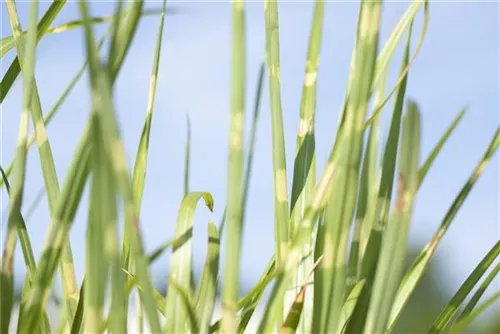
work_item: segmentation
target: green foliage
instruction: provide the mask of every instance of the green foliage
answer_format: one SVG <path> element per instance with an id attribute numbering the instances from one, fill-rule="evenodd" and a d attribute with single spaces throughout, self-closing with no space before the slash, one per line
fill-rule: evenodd
<path id="1" fill-rule="evenodd" d="M 285 140 L 281 96 L 278 4 L 276 0 L 264 0 L 266 56 L 260 68 L 248 146 L 244 143 L 246 82 L 246 28 L 244 0 L 232 1 L 232 50 L 227 202 L 220 227 L 209 221 L 205 264 L 199 281 L 194 283 L 192 237 L 195 229 L 194 212 L 201 198 L 212 212 L 215 201 L 209 192 L 189 190 L 191 125 L 188 119 L 184 181 L 184 197 L 180 205 L 174 239 L 166 242 L 149 255 L 145 254 L 139 219 L 145 183 L 164 27 L 167 16 L 165 0 L 161 11 L 144 11 L 144 1 L 119 1 L 112 16 L 91 18 L 87 1 L 79 0 L 81 19 L 53 28 L 49 28 L 67 1 L 54 1 L 37 24 L 38 1 L 31 2 L 27 31 L 22 29 L 14 1 L 5 1 L 13 35 L 0 40 L 0 57 L 15 49 L 17 56 L 1 80 L 0 100 L 4 100 L 18 75 L 22 73 L 23 97 L 15 159 L 2 174 L 0 184 L 9 192 L 9 209 L 0 274 L 0 332 L 9 332 L 14 304 L 14 254 L 18 238 L 27 270 L 20 302 L 18 333 L 48 333 L 52 330 L 47 314 L 48 298 L 59 267 L 64 289 L 63 307 L 65 315 L 61 328 L 74 333 L 99 332 L 127 333 L 128 305 L 131 293 L 135 288 L 140 332 L 146 320 L 154 333 L 245 333 L 251 320 L 258 320 L 258 333 L 391 333 L 423 276 L 445 233 L 500 145 L 500 128 L 496 131 L 486 151 L 450 207 L 437 231 L 409 268 L 405 269 L 413 206 L 423 180 L 466 112 L 463 108 L 421 165 L 421 112 L 417 102 L 405 96 L 410 70 L 424 40 L 429 19 L 429 1 L 412 1 L 384 45 L 380 45 L 379 34 L 383 1 L 362 1 L 342 113 L 327 162 L 317 178 L 315 143 L 316 92 L 326 1 L 316 0 L 309 38 L 290 195 L 287 188 Z M 275 250 L 258 283 L 244 297 L 239 296 L 241 247 L 263 83 L 267 73 L 269 85 L 269 103 L 271 112 L 274 194 Z M 152 66 L 148 106 L 132 170 L 130 170 L 115 108 L 113 87 L 129 53 L 142 16 L 159 13 L 160 18 Z M 50 111 L 44 118 L 34 73 L 37 44 L 45 35 L 83 27 L 87 60 Z M 85 71 L 90 75 L 91 110 L 61 190 L 46 128 Z M 434 322 L 429 333 L 460 332 L 499 298 L 498 292 L 480 304 L 481 297 L 500 271 L 500 265 L 494 264 L 500 253 L 498 241 L 458 290 Z M 28 152 L 36 140 L 51 218 L 45 244 L 36 263 L 22 210 Z M 69 236 L 86 184 L 90 184 L 87 219 L 85 277 L 78 287 Z M 172 253 L 165 297 L 153 285 L 149 266 L 168 250 Z M 398 80 L 385 96 L 389 68 L 403 35 L 407 34 Z M 395 94 L 390 125 L 384 141 L 380 134 L 381 112 Z M 422 8 L 425 17 L 416 50 L 411 53 L 413 23 Z M 110 22 L 107 35 L 97 44 L 94 38 L 93 25 Z M 218 289 L 222 290 L 222 319 L 213 318 Z M 265 304 L 262 318 L 254 319 L 265 290 L 270 287 L 271 293 Z M 100 52 L 106 38 L 110 37 L 108 58 L 102 62 Z M 30 117 L 36 134 L 27 138 Z M 124 218 L 122 245 L 119 236 L 121 214 Z M 221 257 L 221 240 L 224 239 L 225 257 Z"/>

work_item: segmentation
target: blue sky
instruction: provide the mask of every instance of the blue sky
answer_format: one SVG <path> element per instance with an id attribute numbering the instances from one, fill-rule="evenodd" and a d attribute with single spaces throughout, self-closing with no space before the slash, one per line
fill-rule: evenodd
<path id="1" fill-rule="evenodd" d="M 211 191 L 215 199 L 215 213 L 211 214 L 200 205 L 196 214 L 195 237 L 196 265 L 202 266 L 205 251 L 206 221 L 219 222 L 225 204 L 230 73 L 231 14 L 229 2 L 169 2 L 176 15 L 167 16 L 154 115 L 146 187 L 141 216 L 144 239 L 149 250 L 172 237 L 178 209 L 182 196 L 186 115 L 190 115 L 192 126 L 191 190 Z M 411 232 L 411 242 L 421 246 L 431 237 L 451 203 L 482 155 L 499 123 L 499 5 L 493 2 L 433 2 L 430 9 L 430 25 L 422 50 L 410 72 L 407 96 L 418 101 L 423 113 L 422 156 L 426 157 L 455 116 L 465 105 L 469 105 L 468 112 L 431 170 L 418 196 Z M 446 287 L 455 290 L 500 236 L 498 158 L 495 157 L 473 190 L 438 250 L 436 260 L 448 261 L 442 268 L 443 278 L 451 278 Z M 318 86 L 317 119 L 317 141 L 318 169 L 322 167 L 333 142 L 339 112 L 344 95 L 358 11 L 358 2 L 327 2 Z M 270 117 L 266 84 L 264 91 L 243 242 L 242 281 L 247 286 L 257 280 L 273 251 L 273 194 Z M 288 179 L 290 186 L 306 53 L 313 8 L 312 1 L 280 2 L 280 23 L 282 100 L 286 140 Z M 134 156 L 144 120 L 158 19 L 150 16 L 143 19 L 116 88 L 116 104 L 130 162 Z M 36 75 L 44 112 L 49 110 L 84 61 L 83 36 L 82 29 L 44 37 L 37 50 Z M 81 132 L 89 114 L 88 82 L 86 78 L 78 84 L 48 129 L 61 186 Z M 264 37 L 263 5 L 260 1 L 247 4 L 247 115 L 251 113 L 258 68 L 263 55 Z M 14 154 L 23 86 L 19 79 L 1 106 L 1 165 L 7 166 Z M 79 278 L 83 273 L 86 214 L 87 205 L 83 204 L 73 226 L 71 239 Z M 40 254 L 49 222 L 47 204 L 44 200 L 27 226 L 36 252 Z M 25 209 L 43 185 L 37 150 L 33 148 L 29 155 Z M 410 2 L 385 2 L 381 39 L 383 43 Z M 56 24 L 79 18 L 77 2 L 69 2 L 56 20 Z M 113 10 L 114 3 L 94 1 L 91 8 L 92 16 L 107 15 Z M 168 267 L 167 260 L 164 256 L 153 268 L 162 284 Z M 1 37 L 11 34 L 4 5 L 1 6 Z M 400 48 L 391 67 L 391 85 L 397 77 L 402 53 Z M 29 5 L 23 1 L 18 6 L 25 28 Z M 2 59 L 1 72 L 3 76 L 14 56 L 12 52 Z M 7 195 L 2 188 L 2 224 L 6 222 Z M 383 115 L 383 130 L 388 127 L 392 102 Z M 415 46 L 422 22 L 421 13 L 413 33 Z M 18 251 L 16 272 L 22 273 L 22 256 Z M 160 8 L 161 2 L 148 0 L 147 8 Z M 95 30 L 102 34 L 107 26 L 101 25 Z M 49 3 L 41 3 L 43 11 Z"/>

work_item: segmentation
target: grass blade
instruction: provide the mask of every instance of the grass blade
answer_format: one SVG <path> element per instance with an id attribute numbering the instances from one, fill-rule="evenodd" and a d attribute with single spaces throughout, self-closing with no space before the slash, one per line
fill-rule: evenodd
<path id="1" fill-rule="evenodd" d="M 49 205 L 49 210 L 52 216 L 55 216 L 56 205 L 59 195 L 59 186 L 53 157 L 51 147 L 43 120 L 41 104 L 35 79 L 33 77 L 33 87 L 30 112 L 35 132 L 35 137 L 38 145 L 40 160 L 44 182 L 46 188 Z M 78 289 L 74 269 L 73 260 L 70 242 L 65 243 L 62 255 L 61 268 L 61 273 L 63 280 L 65 296 L 65 301 L 69 316 L 69 323 L 71 323 L 72 317 L 76 308 L 77 304 Z M 29 70 L 24 62 L 25 44 L 19 41 L 16 45 L 19 63 L 23 76 Z M 22 31 L 16 7 L 14 2 L 6 2 L 9 16 L 13 24 L 19 27 L 19 32 Z"/>
<path id="2" fill-rule="evenodd" d="M 310 35 L 308 52 L 300 111 L 300 123 L 297 138 L 295 160 L 294 164 L 290 214 L 292 221 L 289 235 L 293 235 L 294 227 L 299 224 L 304 215 L 306 207 L 310 200 L 316 183 L 316 169 L 314 125 L 316 102 L 316 90 L 324 13 L 324 0 L 317 0 L 315 6 L 312 27 Z M 308 242 L 304 245 L 303 256 L 303 261 L 298 268 L 296 276 L 285 299 L 285 309 L 289 308 L 299 291 L 297 287 L 307 277 L 314 263 L 314 258 L 312 250 L 313 236 L 312 233 Z M 313 292 L 305 295 L 302 310 L 303 314 L 299 329 L 302 334 L 311 330 L 313 310 Z"/>
<path id="3" fill-rule="evenodd" d="M 428 265 L 437 248 L 440 241 L 445 234 L 476 182 L 497 150 L 500 145 L 500 128 L 498 128 L 482 158 L 475 168 L 471 175 L 453 202 L 446 214 L 439 228 L 413 263 L 406 273 L 399 288 L 392 310 L 388 330 L 391 331 L 394 327 L 399 316 L 404 306 L 405 306 Z"/>
<path id="4" fill-rule="evenodd" d="M 500 241 L 498 241 L 485 256 L 461 286 L 441 313 L 434 322 L 428 333 L 440 333 L 445 331 L 447 326 L 448 326 L 457 312 L 460 306 L 465 299 L 489 267 L 500 254 Z"/>
<path id="5" fill-rule="evenodd" d="M 495 268 L 493 269 L 480 286 L 463 310 L 457 321 L 461 321 L 471 313 L 482 296 L 483 294 L 500 271 L 500 264 L 497 264 Z"/>
<path id="6" fill-rule="evenodd" d="M 394 106 L 391 123 L 386 145 L 383 156 L 380 182 L 377 197 L 374 204 L 374 211 L 370 215 L 371 222 L 369 224 L 371 228 L 364 256 L 362 260 L 361 277 L 366 279 L 360 298 L 363 302 L 359 302 L 355 308 L 350 324 L 346 327 L 346 332 L 353 333 L 361 332 L 365 322 L 370 303 L 376 270 L 379 265 L 380 257 L 380 250 L 384 233 L 389 220 L 389 212 L 392 195 L 398 150 L 400 138 L 401 121 L 406 90 L 407 76 L 405 78 L 400 86 Z M 407 39 L 400 71 L 404 71 L 409 61 L 411 34 L 411 25 Z M 410 113 L 416 106 L 411 102 L 408 107 Z M 398 234 L 397 230 L 392 232 Z"/>
<path id="7" fill-rule="evenodd" d="M 190 192 L 183 200 L 180 207 L 178 215 L 175 237 L 181 241 L 179 244 L 174 245 L 172 255 L 170 261 L 170 268 L 168 280 L 168 285 L 170 288 L 170 282 L 175 281 L 191 295 L 192 250 L 192 241 L 194 212 L 199 200 L 203 199 L 211 212 L 213 211 L 213 199 L 210 193 L 206 192 Z M 167 292 L 165 313 L 166 315 L 166 322 L 163 333 L 176 333 L 190 331 L 186 326 L 188 314 L 185 309 L 179 307 L 182 298 L 176 290 L 169 288 Z M 195 329 L 191 328 L 192 332 Z"/>
<path id="8" fill-rule="evenodd" d="M 138 217 L 132 185 L 129 175 L 129 171 L 123 142 L 121 138 L 111 96 L 112 79 L 115 79 L 120 68 L 116 67 L 103 68 L 99 61 L 93 35 L 92 28 L 86 22 L 85 27 L 85 33 L 90 72 L 91 84 L 95 106 L 94 111 L 99 120 L 100 131 L 103 135 L 103 144 L 108 154 L 111 158 L 113 170 L 113 177 L 124 201 L 125 217 L 125 226 L 130 232 L 130 238 L 128 239 L 136 273 L 141 290 L 141 294 L 151 330 L 155 332 L 161 332 L 154 294 L 154 290 L 149 273 L 147 259 L 144 254 L 142 239 L 138 224 Z M 80 6 L 85 23 L 89 18 L 87 4 L 82 0 Z M 125 53 L 121 53 L 121 57 L 125 57 Z"/>
<path id="9" fill-rule="evenodd" d="M 232 54 L 231 87 L 230 119 L 228 173 L 227 188 L 227 227 L 226 244 L 227 250 L 224 263 L 225 267 L 224 271 L 222 291 L 223 310 L 222 319 L 222 331 L 235 334 L 237 327 L 236 316 L 240 279 L 239 279 L 242 225 L 242 197 L 243 175 L 243 153 L 245 94 L 245 54 L 246 50 L 245 31 L 245 13 L 243 0 L 232 0 Z"/>
<path id="10" fill-rule="evenodd" d="M 16 172 L 13 178 L 9 207 L 7 232 L 0 270 L 0 290 L 2 297 L 0 309 L 0 332 L 9 332 L 10 319 L 14 300 L 14 253 L 17 241 L 17 233 L 24 237 L 23 244 L 29 247 L 29 251 L 23 250 L 23 254 L 33 256 L 27 233 L 23 233 L 26 229 L 21 213 L 24 191 L 24 183 L 26 174 L 27 152 L 26 146 L 29 123 L 29 115 L 34 84 L 36 37 L 36 21 L 38 13 L 38 1 L 32 1 L 30 8 L 28 33 L 24 37 L 20 23 L 16 16 L 14 4 L 6 3 L 8 10 L 10 24 L 18 51 L 19 57 L 23 58 L 24 69 L 23 74 L 23 101 L 15 158 L 15 167 Z M 31 263 L 28 267 L 28 277 L 26 281 L 25 289 L 29 287 L 30 276 L 34 274 L 34 260 L 32 256 Z M 26 49 L 21 52 L 19 46 L 25 43 Z M 3 178 L 7 178 L 2 169 Z M 28 258 L 25 256 L 27 264 L 29 264 Z"/>
<path id="11" fill-rule="evenodd" d="M 65 32 L 83 27 L 83 20 L 74 20 L 51 28 L 49 28 L 45 31 L 44 36 L 50 34 L 56 34 Z M 13 36 L 8 36 L 0 39 L 0 59 L 8 52 L 15 47 L 15 42 Z M 117 14 L 110 15 L 90 18 L 90 23 L 93 24 L 105 23 L 113 20 Z M 160 10 L 144 10 L 141 15 L 145 16 L 149 16 L 162 13 Z M 27 33 L 24 30 L 23 34 Z"/>
<path id="12" fill-rule="evenodd" d="M 78 82 L 87 68 L 89 62 L 85 61 L 85 62 L 70 82 L 49 112 L 44 116 L 44 123 L 47 127 L 51 121 L 56 114 L 56 112 L 60 110 L 60 107 L 69 95 L 72 90 Z M 36 140 L 35 135 L 33 135 L 28 139 L 27 146 L 28 151 Z M 101 40 L 97 49 L 101 49 L 102 45 L 103 45 L 105 40 L 111 31 L 109 28 L 108 30 Z M 7 177 L 11 174 L 13 167 L 13 160 L 7 168 L 5 172 Z M 3 180 L 0 180 L 0 187 L 3 186 L 4 182 Z"/>
<path id="13" fill-rule="evenodd" d="M 409 230 L 415 196 L 418 185 L 418 169 L 420 157 L 420 145 L 421 129 L 420 112 L 418 106 L 412 101 L 408 101 L 408 111 L 404 120 L 399 157 L 399 175 L 397 196 L 392 217 L 389 221 L 382 243 L 379 262 L 377 266 L 364 333 L 381 333 L 385 331 L 391 308 L 404 267 L 404 263 L 408 241 Z"/>
<path id="14" fill-rule="evenodd" d="M 338 169 L 332 181 L 336 191 L 332 193 L 325 211 L 325 231 L 323 252 L 324 257 L 318 269 L 323 284 L 322 288 L 324 296 L 314 312 L 317 319 L 313 319 L 313 332 L 336 332 L 340 317 L 342 306 L 346 297 L 345 285 L 347 266 L 346 260 L 349 230 L 354 213 L 356 202 L 360 161 L 363 144 L 363 137 L 364 127 L 358 124 L 364 124 L 374 71 L 378 44 L 381 7 L 381 1 L 362 1 L 358 26 L 356 46 L 352 72 L 352 89 L 347 104 L 343 126 L 345 132 L 336 136 L 340 140 Z"/>
<path id="15" fill-rule="evenodd" d="M 68 242 L 68 234 L 81 198 L 84 186 L 89 173 L 90 163 L 90 127 L 87 127 L 87 131 L 85 131 L 74 154 L 61 194 L 56 205 L 55 214 L 52 220 L 32 288 L 29 295 L 26 310 L 21 316 L 25 319 L 20 329 L 20 333 L 32 333 L 38 326 L 40 315 L 45 306 L 50 289 L 56 270 L 61 258 L 64 244 Z"/>
<path id="16" fill-rule="evenodd" d="M 466 108 L 463 108 L 450 125 L 446 131 L 440 139 L 424 163 L 421 167 L 419 171 L 419 187 L 423 182 L 424 178 L 438 155 L 441 151 L 444 145 L 447 141 L 462 119 L 466 112 Z"/>
<path id="17" fill-rule="evenodd" d="M 266 45 L 268 72 L 270 102 L 272 131 L 272 141 L 274 185 L 275 231 L 275 250 L 277 265 L 281 265 L 283 259 L 286 255 L 286 251 L 288 239 L 288 214 L 289 208 L 288 203 L 285 144 L 281 101 L 280 84 L 280 62 L 278 5 L 276 0 L 265 0 L 264 4 L 266 35 Z"/>
<path id="18" fill-rule="evenodd" d="M 474 311 L 464 318 L 463 318 L 458 321 L 453 326 L 450 330 L 450 334 L 456 334 L 460 333 L 474 320 L 490 306 L 495 302 L 500 299 L 500 292 L 497 292 L 477 307 Z"/>
<path id="19" fill-rule="evenodd" d="M 199 328 L 194 308 L 192 304 L 191 305 L 190 295 L 187 290 L 185 286 L 182 285 L 175 280 L 170 280 L 170 286 L 180 298 L 181 304 L 181 308 L 177 311 L 184 310 L 188 317 L 190 327 L 194 333 L 199 333 Z M 187 323 L 184 323 L 183 326 L 187 325 Z M 178 332 L 181 333 L 183 332 Z"/>
<path id="20" fill-rule="evenodd" d="M 37 26 L 36 33 L 36 41 L 37 45 L 53 21 L 65 5 L 68 0 L 54 0 L 45 13 Z M 21 70 L 19 59 L 23 57 L 18 54 L 9 67 L 6 73 L 2 79 L 0 83 L 0 104 L 3 102 L 13 84 L 17 78 Z"/>

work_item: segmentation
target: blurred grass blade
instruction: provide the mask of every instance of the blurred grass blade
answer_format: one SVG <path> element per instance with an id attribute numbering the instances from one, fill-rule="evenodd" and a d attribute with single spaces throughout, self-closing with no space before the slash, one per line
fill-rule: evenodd
<path id="1" fill-rule="evenodd" d="M 23 59 L 24 68 L 23 75 L 23 95 L 22 106 L 15 157 L 15 174 L 13 178 L 9 206 L 7 231 L 5 243 L 3 249 L 0 271 L 0 292 L 2 299 L 0 306 L 0 332 L 5 333 L 9 331 L 12 310 L 14 303 L 14 254 L 17 241 L 17 232 L 22 233 L 21 228 L 24 224 L 21 213 L 24 192 L 24 188 L 26 173 L 27 151 L 26 146 L 29 124 L 29 115 L 31 104 L 31 96 L 33 92 L 35 64 L 36 32 L 36 20 L 38 12 L 38 1 L 32 1 L 29 13 L 29 28 L 26 36 L 22 36 L 22 29 L 16 14 L 15 4 L 11 3 L 6 3 L 8 11 L 10 24 L 15 40 L 19 57 Z M 26 48 L 23 53 L 20 46 L 25 43 Z M 29 239 L 23 240 L 29 243 Z M 28 273 L 33 270 L 28 269 Z"/>
<path id="2" fill-rule="evenodd" d="M 47 193 L 50 214 L 54 217 L 60 190 L 51 147 L 46 130 L 43 117 L 40 98 L 36 82 L 33 75 L 33 80 L 30 105 L 31 116 L 35 132 L 35 137 L 38 145 L 40 161 L 42 169 L 43 178 Z M 65 299 L 65 303 L 68 310 L 68 319 L 70 324 L 77 304 L 78 290 L 74 269 L 73 260 L 69 239 L 64 245 L 61 262 L 61 273 L 63 280 Z M 24 42 L 16 42 L 16 46 L 18 54 L 18 61 L 24 77 L 28 73 L 30 69 L 25 62 L 24 56 L 26 51 Z M 19 32 L 22 31 L 16 7 L 14 2 L 6 2 L 9 17 L 13 24 L 19 27 Z"/>
<path id="3" fill-rule="evenodd" d="M 156 304 L 153 285 L 150 277 L 147 259 L 144 252 L 141 233 L 139 227 L 137 210 L 131 181 L 129 177 L 129 170 L 124 145 L 120 133 L 112 100 L 111 88 L 118 72 L 120 67 L 105 68 L 100 64 L 94 39 L 92 28 L 87 22 L 89 16 L 86 2 L 82 0 L 80 6 L 85 25 L 86 46 L 90 72 L 90 81 L 93 94 L 94 108 L 94 117 L 98 118 L 98 122 L 102 136 L 102 144 L 111 160 L 113 178 L 123 199 L 124 205 L 125 226 L 130 232 L 130 237 L 126 242 L 130 243 L 130 250 L 134 263 L 134 267 L 141 291 L 141 296 L 148 319 L 151 330 L 155 332 L 161 331 Z M 114 263 L 113 271 L 117 273 L 118 263 Z"/>
<path id="4" fill-rule="evenodd" d="M 56 102 L 49 112 L 43 117 L 45 126 L 48 126 L 51 121 L 56 114 L 56 112 L 60 110 L 60 107 L 69 95 L 84 73 L 88 66 L 88 62 L 86 60 L 85 62 L 70 82 Z M 99 44 L 98 49 L 102 49 L 101 48 L 109 34 L 111 30 L 109 28 L 106 33 L 101 40 Z M 27 149 L 29 150 L 35 141 L 35 135 L 32 135 L 29 139 L 27 145 Z M 7 168 L 5 172 L 8 177 L 12 171 L 13 167 L 13 160 Z M 0 180 L 0 187 L 4 184 L 4 180 Z"/>
<path id="5" fill-rule="evenodd" d="M 479 163 L 476 166 L 470 177 L 464 185 L 447 212 L 439 228 L 405 274 L 397 294 L 392 310 L 388 330 L 391 331 L 394 327 L 399 316 L 403 308 L 406 304 L 423 274 L 436 250 L 439 243 L 446 232 L 478 179 L 488 164 L 500 145 L 500 126 L 496 131 L 487 149 Z"/>
<path id="6" fill-rule="evenodd" d="M 238 306 L 238 297 L 240 284 L 239 271 L 242 231 L 243 226 L 242 215 L 243 159 L 243 142 L 244 134 L 246 66 L 245 13 L 243 0 L 232 0 L 232 44 L 231 87 L 230 114 L 228 173 L 227 178 L 227 218 L 226 249 L 222 290 L 222 301 L 223 305 L 222 318 L 222 331 L 229 333 L 235 333 L 237 329 L 236 313 Z"/>
<path id="7" fill-rule="evenodd" d="M 204 268 L 195 296 L 195 310 L 199 320 L 199 331 L 196 333 L 204 334 L 208 334 L 216 299 L 219 265 L 219 257 L 220 241 L 218 232 L 216 226 L 210 222 L 208 226 L 208 248 Z"/>
<path id="8" fill-rule="evenodd" d="M 409 235 L 410 225 L 418 182 L 418 171 L 420 156 L 421 137 L 420 118 L 420 112 L 416 103 L 410 100 L 407 107 L 408 111 L 403 122 L 402 141 L 399 154 L 399 170 L 397 196 L 392 216 L 388 223 L 381 248 L 379 262 L 377 266 L 373 286 L 364 333 L 383 333 L 386 328 L 392 306 L 403 271 Z"/>
<path id="9" fill-rule="evenodd" d="M 448 304 L 434 322 L 428 333 L 440 333 L 444 332 L 458 311 L 460 306 L 471 291 L 487 270 L 500 254 L 500 239 L 485 256 L 457 291 Z"/>
<path id="10" fill-rule="evenodd" d="M 292 220 L 289 235 L 293 235 L 296 225 L 300 224 L 312 195 L 316 181 L 316 163 L 314 129 L 316 102 L 316 91 L 324 13 L 324 0 L 318 0 L 315 4 L 312 27 L 309 39 L 309 44 L 300 110 L 300 120 L 296 143 L 296 152 L 294 164 L 291 200 L 290 215 Z M 291 285 L 290 290 L 285 297 L 285 310 L 289 309 L 299 291 L 297 286 L 307 277 L 313 266 L 314 258 L 312 250 L 313 244 L 313 234 L 311 234 L 308 242 L 304 245 L 303 254 L 303 260 L 297 270 L 296 276 Z M 299 333 L 305 333 L 311 330 L 313 312 L 313 291 L 305 295 L 303 306 L 298 314 L 300 320 Z"/>
<path id="11" fill-rule="evenodd" d="M 144 1 L 140 0 L 135 0 L 133 1 L 129 1 L 127 6 L 120 15 L 116 15 L 119 19 L 114 22 L 118 23 L 114 28 L 111 51 L 109 55 L 108 63 L 111 70 L 111 77 L 110 79 L 112 83 L 116 80 L 120 69 L 125 59 L 131 44 L 136 33 L 139 21 L 144 5 Z"/>
<path id="12" fill-rule="evenodd" d="M 443 135 L 419 170 L 419 186 L 422 184 L 425 177 L 430 168 L 445 144 L 459 123 L 462 119 L 467 109 L 463 108 L 459 113 Z"/>
<path id="13" fill-rule="evenodd" d="M 173 252 L 170 261 L 170 270 L 167 284 L 169 288 L 172 280 L 176 282 L 191 295 L 192 252 L 192 241 L 194 212 L 199 201 L 203 199 L 208 208 L 212 213 L 214 203 L 211 194 L 207 192 L 190 192 L 183 200 L 179 210 L 175 236 L 180 242 L 173 247 Z M 185 310 L 180 306 L 182 297 L 176 290 L 168 288 L 166 299 L 166 306 L 165 310 L 166 318 L 164 333 L 177 333 L 189 331 L 187 326 L 188 315 Z M 192 332 L 195 329 L 191 328 Z"/>
<path id="14" fill-rule="evenodd" d="M 457 321 L 449 331 L 450 334 L 454 334 L 463 333 L 463 330 L 479 316 L 485 311 L 492 305 L 500 299 L 500 291 L 494 294 L 484 302 L 477 307 L 474 311 L 467 316 Z"/>
<path id="15" fill-rule="evenodd" d="M 496 266 L 490 273 L 479 287 L 467 304 L 464 308 L 461 314 L 456 321 L 460 321 L 469 315 L 474 309 L 476 305 L 486 290 L 496 277 L 500 271 L 500 264 L 497 264 Z"/>
<path id="16" fill-rule="evenodd" d="M 85 183 L 89 173 L 90 163 L 90 132 L 87 127 L 75 151 L 61 194 L 58 199 L 51 224 L 48 233 L 33 285 L 29 295 L 26 310 L 21 316 L 25 319 L 20 330 L 21 333 L 32 333 L 38 325 L 40 315 L 45 306 L 52 282 L 60 260 L 63 246 L 68 242 L 68 234 L 70 229 L 80 201 Z"/>
<path id="17" fill-rule="evenodd" d="M 50 25 L 65 5 L 68 0 L 56 0 L 58 1 L 53 1 L 47 10 L 38 24 L 36 30 L 36 43 L 38 43 L 46 32 Z M 0 83 L 0 104 L 2 103 L 7 95 L 20 72 L 21 69 L 19 61 L 19 57 L 23 58 L 18 54 L 9 67 L 5 74 Z"/>
<path id="18" fill-rule="evenodd" d="M 61 33 L 76 29 L 83 27 L 83 20 L 74 20 L 51 28 L 49 28 L 45 31 L 44 35 Z M 15 47 L 15 42 L 13 36 L 8 36 L 0 39 L 0 59 L 8 52 Z M 111 21 L 114 19 L 116 14 L 106 16 L 96 17 L 90 18 L 90 24 L 96 24 L 103 23 Z M 144 10 L 141 15 L 145 16 L 149 16 L 162 13 L 160 10 Z"/>

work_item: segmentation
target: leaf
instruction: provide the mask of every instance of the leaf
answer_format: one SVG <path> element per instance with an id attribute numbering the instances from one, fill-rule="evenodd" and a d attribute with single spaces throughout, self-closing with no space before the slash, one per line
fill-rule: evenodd
<path id="1" fill-rule="evenodd" d="M 172 255 L 170 261 L 170 268 L 168 282 L 175 281 L 191 295 L 192 250 L 192 239 L 194 212 L 199 200 L 203 199 L 210 211 L 213 211 L 213 199 L 210 193 L 206 192 L 190 192 L 183 200 L 180 207 L 178 215 L 175 237 L 181 241 L 174 246 Z M 185 332 L 187 329 L 187 315 L 186 310 L 178 308 L 182 298 L 174 289 L 168 289 L 166 299 L 166 306 L 165 310 L 166 318 L 166 323 L 164 329 L 164 333 L 172 333 Z"/>

